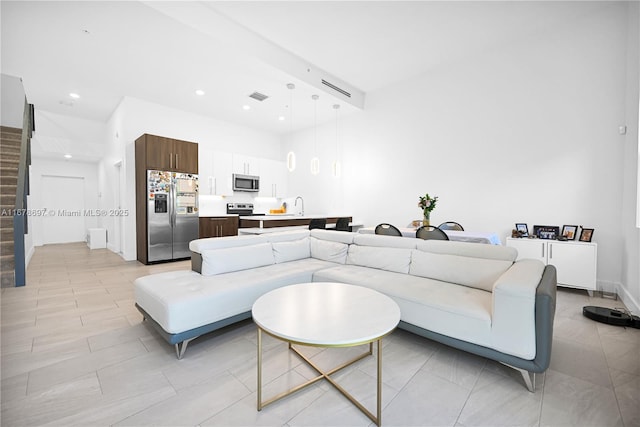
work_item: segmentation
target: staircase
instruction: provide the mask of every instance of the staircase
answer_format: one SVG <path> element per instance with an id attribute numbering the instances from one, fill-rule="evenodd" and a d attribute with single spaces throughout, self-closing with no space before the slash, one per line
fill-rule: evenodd
<path id="1" fill-rule="evenodd" d="M 15 287 L 15 269 L 13 212 L 16 206 L 15 201 L 17 188 L 19 159 L 22 133 L 21 129 L 7 127 L 1 126 L 0 131 L 0 250 L 0 283 L 1 287 Z"/>

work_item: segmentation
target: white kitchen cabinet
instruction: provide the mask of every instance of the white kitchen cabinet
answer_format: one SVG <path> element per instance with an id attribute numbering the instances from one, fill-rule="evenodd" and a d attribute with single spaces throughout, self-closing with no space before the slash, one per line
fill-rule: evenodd
<path id="1" fill-rule="evenodd" d="M 233 154 L 233 158 L 232 162 L 233 166 L 233 173 L 239 174 L 260 176 L 260 159 L 255 157 L 239 154 Z"/>
<path id="2" fill-rule="evenodd" d="M 230 153 L 204 148 L 199 144 L 199 195 L 210 195 L 229 196 L 233 195 L 232 184 L 232 154 Z"/>
<path id="3" fill-rule="evenodd" d="M 507 238 L 506 245 L 518 250 L 518 259 L 528 258 L 537 259 L 548 265 L 556 266 L 558 286 L 586 289 L 591 296 L 596 287 L 597 249 L 597 243 L 588 242 L 547 240 L 520 238 Z"/>
<path id="4" fill-rule="evenodd" d="M 214 151 L 213 161 L 214 179 L 214 194 L 221 196 L 233 196 L 232 169 L 232 154 L 228 152 L 218 151 Z"/>
<path id="5" fill-rule="evenodd" d="M 213 150 L 209 149 L 203 147 L 203 144 L 198 144 L 198 187 L 199 195 L 210 195 L 214 194 L 213 191 Z"/>
<path id="6" fill-rule="evenodd" d="M 264 197 L 272 197 L 281 198 L 287 196 L 287 170 L 285 162 L 268 159 L 261 159 L 260 166 L 260 189 L 259 196 Z"/>

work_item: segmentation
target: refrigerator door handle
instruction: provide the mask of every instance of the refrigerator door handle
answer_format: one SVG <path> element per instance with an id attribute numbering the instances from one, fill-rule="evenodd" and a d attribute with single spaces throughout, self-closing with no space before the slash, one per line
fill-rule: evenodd
<path id="1" fill-rule="evenodd" d="M 175 194 L 176 186 L 175 188 L 175 183 L 172 179 L 170 187 L 170 194 L 169 198 L 170 198 L 169 204 L 170 208 L 169 216 L 170 220 L 170 225 L 171 227 L 175 227 L 175 211 L 176 211 L 175 207 L 176 199 Z"/>

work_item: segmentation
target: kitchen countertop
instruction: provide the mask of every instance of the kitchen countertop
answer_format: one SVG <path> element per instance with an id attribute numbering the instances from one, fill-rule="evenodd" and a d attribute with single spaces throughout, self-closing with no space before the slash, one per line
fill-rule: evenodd
<path id="1" fill-rule="evenodd" d="M 218 214 L 214 215 L 210 214 L 203 215 L 201 214 L 198 216 L 203 218 L 210 217 L 214 218 L 221 217 L 237 217 L 240 215 L 236 214 Z"/>
<path id="2" fill-rule="evenodd" d="M 302 216 L 293 214 L 277 214 L 273 215 L 263 215 L 241 216 L 240 217 L 241 220 L 255 220 L 262 221 L 269 220 L 267 221 L 280 220 L 306 220 L 318 218 L 327 218 L 346 217 L 350 217 L 350 215 L 317 214 L 306 215 Z"/>

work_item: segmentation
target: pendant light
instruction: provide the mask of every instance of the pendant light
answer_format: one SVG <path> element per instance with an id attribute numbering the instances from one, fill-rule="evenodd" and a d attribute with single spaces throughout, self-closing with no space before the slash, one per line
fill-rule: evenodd
<path id="1" fill-rule="evenodd" d="M 288 83 L 287 87 L 290 91 L 290 101 L 289 105 L 290 113 L 290 138 L 293 143 L 293 90 L 295 89 L 295 85 L 292 83 Z M 296 157 L 294 151 L 289 151 L 286 158 L 287 169 L 291 172 L 295 171 L 296 165 Z"/>
<path id="2" fill-rule="evenodd" d="M 341 105 L 337 104 L 333 104 L 333 108 L 335 111 L 335 159 L 333 163 L 333 173 L 334 177 L 339 177 L 341 172 L 340 170 L 341 166 L 339 160 L 339 150 L 338 127 L 338 111 Z"/>
<path id="3" fill-rule="evenodd" d="M 317 101 L 320 97 L 317 95 L 311 95 L 314 102 L 314 146 L 313 148 L 314 156 L 311 160 L 310 169 L 311 167 L 311 174 L 315 175 L 319 174 L 320 168 L 319 159 L 317 156 Z"/>

